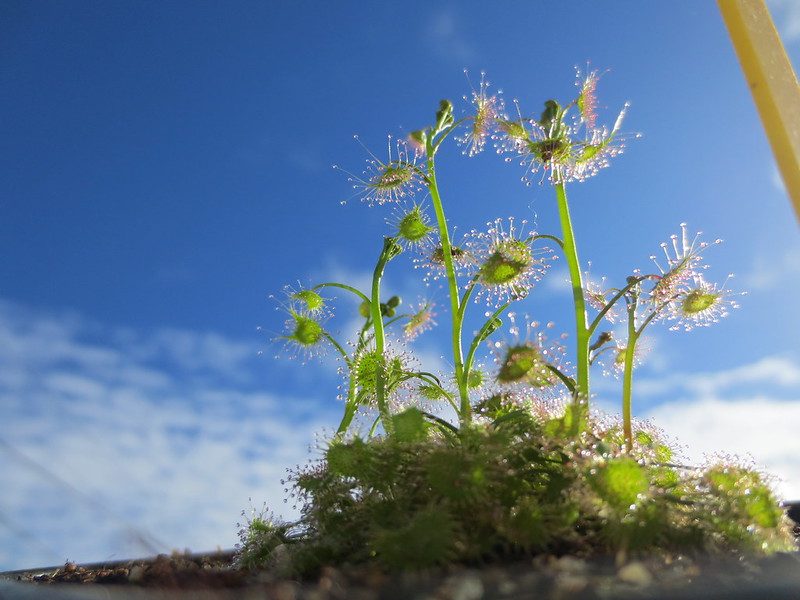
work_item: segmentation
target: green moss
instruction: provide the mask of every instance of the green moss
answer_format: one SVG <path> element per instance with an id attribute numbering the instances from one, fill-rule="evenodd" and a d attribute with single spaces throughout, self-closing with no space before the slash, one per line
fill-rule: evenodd
<path id="1" fill-rule="evenodd" d="M 329 446 L 324 463 L 301 470 L 290 476 L 297 496 L 304 502 L 301 518 L 295 523 L 277 525 L 255 519 L 242 535 L 242 554 L 248 567 L 273 565 L 277 546 L 288 559 L 282 565 L 294 574 L 309 574 L 323 566 L 372 563 L 387 569 L 416 569 L 452 562 L 471 562 L 504 556 L 579 553 L 583 555 L 733 552 L 767 554 L 794 548 L 791 529 L 768 485 L 757 471 L 731 464 L 718 464 L 694 470 L 668 462 L 674 451 L 651 431 L 635 432 L 634 454 L 625 453 L 618 428 L 592 423 L 591 431 L 576 441 L 559 437 L 557 423 L 541 422 L 522 409 L 509 411 L 499 397 L 486 403 L 485 412 L 498 416 L 492 423 L 467 427 L 448 437 L 427 430 L 419 410 L 406 411 L 396 417 L 395 426 L 404 434 L 393 438 L 352 439 Z"/>

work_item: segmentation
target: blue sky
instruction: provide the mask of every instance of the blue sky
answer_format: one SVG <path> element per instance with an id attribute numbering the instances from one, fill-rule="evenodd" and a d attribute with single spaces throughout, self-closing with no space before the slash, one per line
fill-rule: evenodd
<path id="1" fill-rule="evenodd" d="M 400 137 L 429 124 L 441 98 L 453 99 L 458 115 L 469 107 L 462 99 L 485 71 L 491 84 L 535 115 L 547 98 L 572 99 L 575 66 L 609 70 L 599 81 L 601 118 L 611 123 L 625 101 L 631 102 L 623 130 L 642 134 L 604 172 L 568 189 L 582 260 L 592 260 L 592 274 L 618 281 L 648 260 L 681 224 L 725 243 L 708 250 L 709 277 L 742 291 L 741 308 L 713 327 L 685 333 L 652 328 L 649 357 L 638 372 L 634 412 L 675 436 L 694 460 L 704 452 L 746 453 L 784 479 L 778 486 L 785 496 L 800 498 L 800 444 L 793 428 L 800 416 L 800 317 L 795 307 L 800 290 L 800 242 L 797 225 L 715 2 L 687 0 L 664 3 L 576 1 L 555 13 L 550 2 L 483 4 L 471 1 L 356 4 L 238 2 L 5 2 L 0 9 L 0 464 L 6 483 L 0 497 L 0 569 L 124 557 L 188 547 L 195 551 L 233 546 L 241 510 L 267 503 L 275 512 L 292 516 L 280 480 L 286 468 L 306 461 L 318 433 L 339 423 L 336 364 L 274 360 L 284 319 L 269 296 L 288 284 L 336 281 L 366 286 L 391 209 L 350 201 L 352 189 L 333 163 L 359 174 L 368 155 L 353 134 L 380 157 L 388 134 Z M 540 233 L 559 233 L 553 195 L 549 186 L 523 186 L 520 169 L 489 152 L 467 159 L 454 144 L 439 159 L 439 177 L 449 218 L 463 233 L 497 217 L 527 218 Z M 556 264 L 518 312 L 570 332 L 564 265 Z M 387 275 L 385 289 L 410 301 L 427 294 L 443 302 L 444 292 L 421 286 L 418 272 L 401 256 Z M 800 64 L 800 3 L 775 0 L 768 3 L 794 65 Z M 446 368 L 446 314 L 437 329 L 416 346 L 432 368 Z M 619 382 L 601 382 L 596 376 L 597 405 L 617 411 Z M 345 338 L 353 304 L 341 297 L 337 314 Z"/>

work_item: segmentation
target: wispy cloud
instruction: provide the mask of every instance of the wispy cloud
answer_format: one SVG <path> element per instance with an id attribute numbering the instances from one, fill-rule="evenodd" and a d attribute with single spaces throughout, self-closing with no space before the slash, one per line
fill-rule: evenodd
<path id="1" fill-rule="evenodd" d="M 713 456 L 719 453 L 734 455 L 753 462 L 768 473 L 779 478 L 776 486 L 780 494 L 786 499 L 800 499 L 800 439 L 797 435 L 797 424 L 800 420 L 800 397 L 795 401 L 786 401 L 760 396 L 754 396 L 734 401 L 724 401 L 718 398 L 694 398 L 661 404 L 647 414 L 655 424 L 672 436 L 683 448 L 688 459 L 696 464 L 702 462 L 705 456 Z"/>
<path id="2" fill-rule="evenodd" d="M 571 289 L 571 282 L 568 269 L 564 266 L 559 264 L 555 267 L 551 266 L 539 285 L 545 290 L 552 294 L 563 294 Z"/>
<path id="3" fill-rule="evenodd" d="M 653 380 L 640 380 L 635 391 L 642 396 L 658 399 L 643 416 L 650 418 L 685 447 L 688 459 L 699 463 L 705 454 L 724 453 L 751 458 L 757 465 L 782 479 L 777 488 L 784 497 L 800 500 L 800 439 L 795 432 L 800 413 L 800 364 L 794 359 L 776 356 L 764 358 L 752 363 L 724 371 L 700 373 L 679 373 Z"/>
<path id="4" fill-rule="evenodd" d="M 782 193 L 786 193 L 787 189 L 782 175 L 778 169 L 777 165 L 772 161 L 770 175 L 771 175 L 770 180 L 774 187 Z"/>
<path id="5" fill-rule="evenodd" d="M 768 256 L 759 256 L 755 257 L 749 271 L 742 276 L 743 288 L 755 292 L 773 291 L 782 288 L 786 288 L 787 284 L 793 284 L 800 274 L 800 256 L 795 249 L 789 249 L 783 252 L 775 251 Z"/>
<path id="6" fill-rule="evenodd" d="M 431 15 L 428 21 L 428 25 L 426 30 L 428 42 L 439 56 L 457 63 L 461 66 L 468 64 L 475 60 L 476 52 L 464 34 L 458 16 L 458 12 L 453 9 L 443 9 Z"/>
<path id="7" fill-rule="evenodd" d="M 321 399 L 290 397 L 275 389 L 262 389 L 255 373 L 271 368 L 271 361 L 257 357 L 254 343 L 228 339 L 213 333 L 167 330 L 144 333 L 104 326 L 74 314 L 37 311 L 0 301 L 0 468 L 5 482 L 0 498 L 0 570 L 60 563 L 64 560 L 93 561 L 187 548 L 197 551 L 234 545 L 240 510 L 265 503 L 279 514 L 294 516 L 280 482 L 287 468 L 307 461 L 316 433 L 336 425 L 339 408 L 328 395 Z M 647 416 L 690 449 L 689 458 L 700 461 L 700 453 L 718 451 L 747 454 L 785 480 L 780 489 L 785 496 L 800 497 L 800 445 L 794 430 L 800 417 L 800 363 L 787 357 L 772 357 L 726 371 L 675 375 L 654 380 L 640 379 L 639 394 L 652 401 Z M 428 362 L 442 362 L 433 350 L 426 350 Z"/>
<path id="8" fill-rule="evenodd" d="M 637 383 L 637 393 L 647 396 L 653 396 L 671 394 L 687 394 L 716 398 L 735 392 L 737 399 L 741 393 L 749 393 L 758 386 L 768 386 L 772 393 L 777 393 L 777 388 L 786 388 L 792 393 L 800 394 L 800 365 L 790 358 L 778 356 L 760 358 L 757 362 L 725 370 L 713 372 L 701 372 L 692 374 L 678 373 L 658 377 L 657 379 L 640 379 Z"/>
<path id="9" fill-rule="evenodd" d="M 0 466 L 5 481 L 0 499 L 0 570 L 35 566 L 65 560 L 103 560 L 187 547 L 195 551 L 232 546 L 236 540 L 236 524 L 240 511 L 265 500 L 276 512 L 289 516 L 281 483 L 286 468 L 306 461 L 315 432 L 334 422 L 334 417 L 318 400 L 280 396 L 278 390 L 263 391 L 251 383 L 254 373 L 267 367 L 249 344 L 208 333 L 166 330 L 144 334 L 103 327 L 71 314 L 45 314 L 2 302 L 0 308 Z"/>
<path id="10" fill-rule="evenodd" d="M 767 4 L 775 24 L 783 39 L 784 43 L 791 43 L 800 41 L 800 4 L 795 0 L 767 0 Z"/>

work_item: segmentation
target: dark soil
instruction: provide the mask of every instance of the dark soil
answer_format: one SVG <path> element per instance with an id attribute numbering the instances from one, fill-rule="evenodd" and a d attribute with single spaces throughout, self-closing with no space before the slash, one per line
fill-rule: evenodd
<path id="1" fill-rule="evenodd" d="M 232 567 L 234 551 L 196 555 L 159 555 L 155 558 L 82 565 L 68 562 L 62 567 L 0 574 L 1 577 L 18 581 L 45 584 L 71 583 L 115 585 L 121 584 L 171 589 L 194 588 L 225 588 L 240 586 L 247 574 Z"/>
<path id="2" fill-rule="evenodd" d="M 107 598 L 114 598 L 114 590 L 186 591 L 191 598 L 193 591 L 205 590 L 215 598 L 256 598 L 267 600 L 587 600 L 627 598 L 695 600 L 768 598 L 772 600 L 800 600 L 800 552 L 779 553 L 769 557 L 747 558 L 733 556 L 691 558 L 684 556 L 631 559 L 620 567 L 613 558 L 588 558 L 546 556 L 467 567 L 457 566 L 407 573 L 386 573 L 371 567 L 325 568 L 317 577 L 303 580 L 280 578 L 268 573 L 253 573 L 236 568 L 234 550 L 198 555 L 161 555 L 149 559 L 80 565 L 69 562 L 62 567 L 0 573 L 0 580 L 42 585 L 57 584 L 86 584 L 107 590 Z M 797 522 L 800 517 L 800 502 L 787 504 L 789 516 Z"/>
<path id="3" fill-rule="evenodd" d="M 49 572 L 19 572 L 14 579 L 35 584 L 57 584 L 80 583 L 107 588 L 112 599 L 114 589 L 147 588 L 154 590 L 218 590 L 221 598 L 260 598 L 266 600 L 518 600 L 529 599 L 582 600 L 627 598 L 676 599 L 753 598 L 800 598 L 800 553 L 777 554 L 772 557 L 746 560 L 740 558 L 692 559 L 684 557 L 633 560 L 621 567 L 615 566 L 613 559 L 582 559 L 571 557 L 540 556 L 529 560 L 484 565 L 480 568 L 459 566 L 411 573 L 388 574 L 370 568 L 326 569 L 314 579 L 299 581 L 237 570 L 233 565 L 233 552 L 197 556 L 161 555 L 154 559 L 81 566 L 70 563 Z"/>

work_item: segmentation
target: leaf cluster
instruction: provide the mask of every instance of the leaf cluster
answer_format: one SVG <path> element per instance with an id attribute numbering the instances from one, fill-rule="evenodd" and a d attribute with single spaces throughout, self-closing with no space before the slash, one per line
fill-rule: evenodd
<path id="1" fill-rule="evenodd" d="M 470 564 L 539 554 L 616 555 L 618 559 L 645 553 L 770 553 L 792 549 L 794 543 L 788 522 L 762 475 L 751 469 L 723 462 L 698 469 L 673 464 L 674 450 L 644 425 L 635 432 L 634 453 L 627 452 L 622 427 L 595 420 L 579 441 L 565 435 L 563 418 L 542 419 L 497 400 L 483 407 L 484 421 L 452 433 L 432 428 L 411 409 L 398 423 L 396 436 L 335 441 L 326 449 L 324 461 L 291 474 L 294 487 L 304 505 L 299 521 L 287 525 L 256 520 L 242 538 L 241 551 L 249 567 L 270 567 L 292 575 L 311 575 L 326 565 L 372 565 L 391 570 L 419 569 L 457 562 Z"/>

